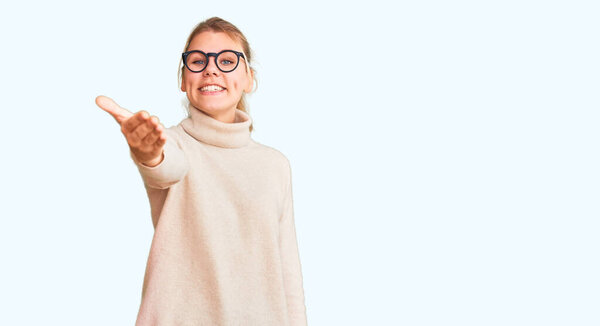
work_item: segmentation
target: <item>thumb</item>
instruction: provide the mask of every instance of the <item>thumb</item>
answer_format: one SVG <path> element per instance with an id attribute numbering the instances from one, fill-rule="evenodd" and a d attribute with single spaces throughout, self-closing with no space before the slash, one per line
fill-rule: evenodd
<path id="1" fill-rule="evenodd" d="M 133 113 L 121 107 L 115 102 L 110 98 L 103 95 L 96 97 L 95 101 L 98 106 L 105 111 L 112 115 L 119 124 L 131 117 Z"/>

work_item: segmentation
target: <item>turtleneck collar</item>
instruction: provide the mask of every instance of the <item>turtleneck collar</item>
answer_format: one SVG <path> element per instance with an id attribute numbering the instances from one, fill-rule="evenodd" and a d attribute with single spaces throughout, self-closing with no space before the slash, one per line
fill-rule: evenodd
<path id="1" fill-rule="evenodd" d="M 226 148 L 237 148 L 242 147 L 248 144 L 250 140 L 250 133 L 249 128 L 252 121 L 248 114 L 236 108 L 235 119 L 236 122 L 230 123 L 226 123 L 218 120 L 208 115 L 202 111 L 190 105 L 189 107 L 190 116 L 181 122 L 183 129 L 194 138 L 199 141 L 215 146 Z"/>

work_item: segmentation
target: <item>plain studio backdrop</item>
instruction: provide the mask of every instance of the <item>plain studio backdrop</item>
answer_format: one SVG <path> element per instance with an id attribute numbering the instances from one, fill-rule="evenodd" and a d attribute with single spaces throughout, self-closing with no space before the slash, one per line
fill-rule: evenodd
<path id="1" fill-rule="evenodd" d="M 103 93 L 131 111 L 147 110 L 169 128 L 185 118 L 176 78 L 179 60 L 188 33 L 199 21 L 217 15 L 239 26 L 255 51 L 258 90 L 248 98 L 256 130 L 251 137 L 286 154 L 292 165 L 295 214 L 309 325 L 600 325 L 600 218 L 599 127 L 600 117 L 599 8 L 595 1 L 386 1 L 349 2 L 301 1 L 294 3 L 250 1 L 137 2 L 27 1 L 0 5 L 2 121 L 2 215 L 0 231 L 0 325 L 133 325 L 139 305 L 145 266 L 153 234 L 148 201 L 139 173 L 128 155 L 128 146 L 114 119 L 95 105 L 94 98 Z"/>

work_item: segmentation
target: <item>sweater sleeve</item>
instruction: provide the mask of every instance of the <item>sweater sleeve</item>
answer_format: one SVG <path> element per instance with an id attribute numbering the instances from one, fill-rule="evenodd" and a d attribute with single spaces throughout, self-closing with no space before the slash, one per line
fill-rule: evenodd
<path id="1" fill-rule="evenodd" d="M 138 161 L 132 151 L 130 149 L 130 155 L 140 173 L 145 185 L 152 188 L 161 189 L 165 189 L 178 182 L 186 175 L 189 169 L 189 164 L 183 151 L 177 143 L 176 140 L 177 139 L 174 131 L 170 129 L 165 129 L 167 138 L 166 142 L 163 149 L 164 153 L 164 160 L 156 166 L 152 167 L 147 166 Z"/>
<path id="2" fill-rule="evenodd" d="M 307 325 L 305 301 L 304 296 L 302 271 L 295 228 L 293 202 L 293 197 L 291 179 L 291 172 L 290 170 L 289 183 L 284 195 L 283 210 L 279 225 L 280 229 L 280 236 L 279 240 L 285 291 L 290 326 Z"/>

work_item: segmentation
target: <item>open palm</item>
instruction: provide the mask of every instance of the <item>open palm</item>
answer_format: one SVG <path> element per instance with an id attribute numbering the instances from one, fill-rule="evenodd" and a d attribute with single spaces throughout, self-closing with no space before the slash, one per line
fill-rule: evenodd
<path id="1" fill-rule="evenodd" d="M 132 152 L 141 163 L 148 166 L 156 166 L 161 162 L 164 156 L 163 149 L 166 142 L 166 135 L 164 126 L 159 121 L 157 117 L 151 116 L 145 111 L 139 111 L 135 114 L 121 107 L 111 99 L 105 96 L 98 96 L 95 103 L 102 109 L 112 115 L 115 120 L 119 123 L 122 132 L 126 138 Z"/>

